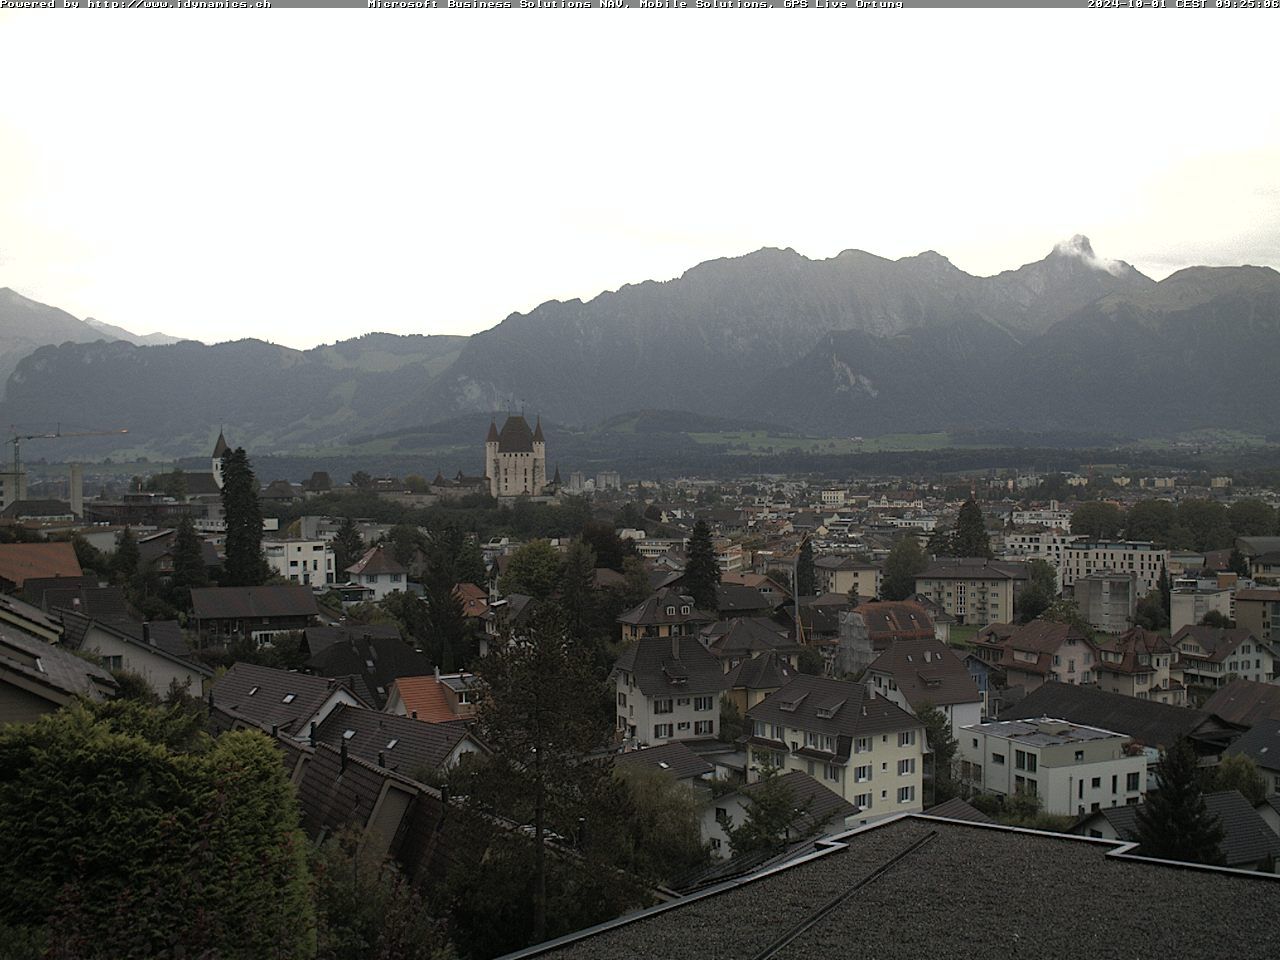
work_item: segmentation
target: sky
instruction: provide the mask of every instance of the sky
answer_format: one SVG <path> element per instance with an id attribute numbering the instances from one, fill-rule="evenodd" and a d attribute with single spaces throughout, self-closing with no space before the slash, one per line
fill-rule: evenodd
<path id="1" fill-rule="evenodd" d="M 823 11 L 375 11 L 341 10 L 94 12 L 0 11 L 0 287 L 143 334 L 158 331 L 208 342 L 253 337 L 301 348 L 371 332 L 470 334 L 550 299 L 588 298 L 626 283 L 674 278 L 701 261 L 776 246 L 821 259 L 853 247 L 895 259 L 933 248 L 971 273 L 987 275 L 1044 257 L 1058 240 L 1083 232 L 1100 257 L 1122 259 L 1158 279 L 1188 264 L 1280 264 L 1280 113 L 1272 74 L 1274 30 L 1253 29 L 1267 13 L 1202 11 L 983 10 Z"/>

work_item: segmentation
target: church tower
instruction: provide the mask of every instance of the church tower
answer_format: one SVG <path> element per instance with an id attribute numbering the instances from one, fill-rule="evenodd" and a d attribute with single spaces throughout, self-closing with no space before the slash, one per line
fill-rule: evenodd
<path id="1" fill-rule="evenodd" d="M 220 491 L 224 484 L 222 458 L 230 449 L 226 441 L 221 428 L 212 456 L 212 471 L 214 482 Z"/>

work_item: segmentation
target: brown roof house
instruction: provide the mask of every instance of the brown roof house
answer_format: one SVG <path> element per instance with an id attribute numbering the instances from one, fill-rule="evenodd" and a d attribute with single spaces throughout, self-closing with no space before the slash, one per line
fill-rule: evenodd
<path id="1" fill-rule="evenodd" d="M 615 687 L 618 734 L 630 744 L 655 746 L 674 740 L 715 739 L 718 731 L 721 694 L 728 686 L 720 661 L 702 643 L 697 636 L 671 633 L 665 636 L 642 636 L 632 642 L 617 659 L 612 672 Z M 664 628 L 684 629 L 691 621 L 663 624 Z"/>
<path id="2" fill-rule="evenodd" d="M 315 597 L 309 586 L 291 584 L 250 587 L 212 587 L 191 589 L 192 612 L 191 623 L 203 644 L 224 643 L 234 638 L 250 639 L 268 643 L 275 634 L 304 630 L 315 623 L 318 613 Z"/>
<path id="3" fill-rule="evenodd" d="M 1102 636 L 1095 639 L 1097 655 L 1095 681 L 1103 690 L 1179 706 L 1185 704 L 1186 698 L 1183 683 L 1171 674 L 1174 652 L 1167 638 L 1137 626 L 1118 636 Z"/>
<path id="4" fill-rule="evenodd" d="M 28 578 L 71 577 L 82 577 L 82 571 L 72 544 L 68 542 L 20 543 L 0 544 L 0 587 L 4 592 L 13 593 L 21 589 Z"/>
<path id="5" fill-rule="evenodd" d="M 930 637 L 925 639 L 903 640 L 893 643 L 872 662 L 867 671 L 865 682 L 875 692 L 914 714 L 930 706 L 941 710 L 950 721 L 953 735 L 959 736 L 960 727 L 982 722 L 982 698 L 977 686 L 961 658 L 937 639 Z"/>
<path id="6" fill-rule="evenodd" d="M 788 842 L 842 832 L 856 821 L 859 813 L 858 808 L 808 774 L 793 769 L 777 778 L 790 795 L 792 816 L 782 827 L 783 839 Z M 710 845 L 712 857 L 727 860 L 732 854 L 727 827 L 740 826 L 745 822 L 753 796 L 760 788 L 758 781 L 710 800 L 703 809 L 700 819 L 701 834 L 704 842 Z"/>
<path id="7" fill-rule="evenodd" d="M 309 741 L 313 730 L 339 705 L 366 707 L 345 682 L 241 662 L 237 662 L 214 682 L 208 695 L 212 724 L 219 729 L 258 729 L 289 737 L 298 741 Z"/>
<path id="8" fill-rule="evenodd" d="M 1267 683 L 1276 677 L 1277 670 L 1275 653 L 1270 645 L 1258 639 L 1251 631 L 1244 627 L 1228 628 L 1188 625 L 1177 631 L 1170 641 L 1176 657 L 1174 669 L 1179 672 L 1185 685 L 1216 689 L 1235 678 Z"/>
<path id="9" fill-rule="evenodd" d="M 1075 626 L 1037 619 L 1025 625 L 993 624 L 979 632 L 974 642 L 974 650 L 982 660 L 1005 671 L 1008 686 L 1022 686 L 1029 692 L 1046 682 L 1091 683 L 1096 681 L 1096 648 L 1086 633 Z"/>
<path id="10" fill-rule="evenodd" d="M 347 567 L 345 571 L 351 581 L 373 591 L 373 600 L 379 601 L 394 592 L 407 590 L 408 572 L 407 568 L 397 562 L 391 552 L 382 544 L 370 549 L 355 563 Z"/>
<path id="11" fill-rule="evenodd" d="M 67 650 L 23 633 L 4 623 L 0 628 L 0 725 L 29 722 L 81 698 L 98 701 L 108 699 L 116 692 L 116 684 L 108 670 Z"/>

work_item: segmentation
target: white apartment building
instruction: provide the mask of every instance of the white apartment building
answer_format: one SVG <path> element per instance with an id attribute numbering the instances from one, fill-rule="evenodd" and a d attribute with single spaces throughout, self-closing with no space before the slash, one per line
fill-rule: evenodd
<path id="1" fill-rule="evenodd" d="M 1051 500 L 1047 507 L 1013 511 L 1012 518 L 1015 526 L 1025 526 L 1036 525 L 1059 529 L 1065 532 L 1070 533 L 1072 512 L 1062 508 L 1058 500 Z"/>
<path id="2" fill-rule="evenodd" d="M 1027 561 L 1034 558 L 1044 560 L 1054 566 L 1058 573 L 1058 590 L 1062 588 L 1062 575 L 1065 564 L 1066 548 L 1077 539 L 1068 534 L 1051 531 L 1027 533 L 1008 532 L 1003 535 L 1002 559 Z"/>
<path id="3" fill-rule="evenodd" d="M 847 495 L 847 491 L 843 489 L 825 489 L 821 491 L 821 502 L 823 506 L 832 506 L 839 507 L 845 504 Z"/>
<path id="4" fill-rule="evenodd" d="M 321 585 L 335 583 L 335 563 L 333 549 L 328 541 L 315 539 L 264 540 L 263 549 L 268 565 L 273 573 L 291 582 L 306 585 Z"/>
<path id="5" fill-rule="evenodd" d="M 1070 587 L 1078 578 L 1105 571 L 1136 574 L 1137 593 L 1140 598 L 1158 588 L 1162 571 L 1166 570 L 1169 562 L 1169 550 L 1155 548 L 1151 542 L 1137 541 L 1092 541 L 1079 540 L 1067 545 L 1064 554 L 1064 564 L 1061 570 L 1063 587 Z"/>
<path id="6" fill-rule="evenodd" d="M 1040 797 L 1045 813 L 1072 817 L 1107 807 L 1138 804 L 1146 790 L 1147 759 L 1142 751 L 1127 752 L 1132 738 L 1115 732 L 1045 717 L 1032 720 L 1012 720 L 979 724 L 962 728 L 957 739 L 961 781 L 978 791 L 1007 797 L 1022 793 Z"/>

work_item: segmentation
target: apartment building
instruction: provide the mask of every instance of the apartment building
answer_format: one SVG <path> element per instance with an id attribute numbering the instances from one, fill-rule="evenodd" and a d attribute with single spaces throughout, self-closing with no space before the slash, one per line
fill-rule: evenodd
<path id="1" fill-rule="evenodd" d="M 1185 705 L 1185 691 L 1182 681 L 1172 676 L 1175 653 L 1169 641 L 1158 633 L 1135 627 L 1118 637 L 1095 637 L 1097 657 L 1095 676 L 1099 688 L 1106 691 L 1177 706 Z"/>
<path id="2" fill-rule="evenodd" d="M 984 625 L 1014 620 L 1016 595 L 1027 582 L 1028 576 L 1025 563 L 989 560 L 978 558 L 947 558 L 934 560 L 915 580 L 915 590 L 939 606 L 960 623 Z"/>
<path id="3" fill-rule="evenodd" d="M 1020 560 L 1041 559 L 1051 564 L 1058 573 L 1058 590 L 1062 588 L 1062 572 L 1065 565 L 1066 548 L 1077 539 L 1068 534 L 1057 531 L 1045 531 L 1032 533 L 1006 532 L 1003 537 L 1002 558 L 1008 560 Z"/>
<path id="4" fill-rule="evenodd" d="M 814 561 L 815 582 L 817 594 L 832 593 L 847 595 L 856 585 L 858 596 L 863 599 L 872 599 L 879 596 L 882 578 L 882 569 L 875 564 L 849 556 L 819 556 Z"/>
<path id="5" fill-rule="evenodd" d="M 925 737 L 922 722 L 891 701 L 858 683 L 800 674 L 748 711 L 749 781 L 758 780 L 761 766 L 771 765 L 785 771 L 802 770 L 860 809 L 860 818 L 869 821 L 898 813 L 921 810 Z"/>
<path id="6" fill-rule="evenodd" d="M 1143 596 L 1159 588 L 1160 579 L 1169 562 L 1169 550 L 1157 548 L 1149 541 L 1091 541 L 1079 540 L 1066 545 L 1062 570 L 1062 580 L 1064 588 L 1073 586 L 1079 579 L 1100 572 L 1134 573 L 1139 596 Z"/>
<path id="7" fill-rule="evenodd" d="M 1058 815 L 1075 816 L 1108 807 L 1139 803 L 1145 791 L 1147 764 L 1142 750 L 1132 750 L 1130 737 L 1102 729 L 1044 717 L 1031 720 L 1013 720 L 977 724 L 962 729 L 959 739 L 960 778 L 974 790 L 1005 797 L 1023 793 L 1039 797 L 1045 812 Z"/>
<path id="8" fill-rule="evenodd" d="M 1008 686 L 1021 686 L 1029 693 L 1048 681 L 1087 685 L 1095 680 L 1097 651 L 1092 640 L 1080 629 L 1072 625 L 1036 619 L 1025 625 L 993 624 L 978 633 L 974 641 L 974 651 L 981 660 L 1004 671 Z"/>
<path id="9" fill-rule="evenodd" d="M 933 637 L 925 639 L 901 640 L 892 643 L 868 667 L 865 680 L 868 688 L 914 714 L 918 714 L 928 706 L 942 711 L 950 723 L 954 736 L 963 727 L 980 722 L 983 717 L 983 698 L 974 679 L 961 658 L 950 648 Z"/>
<path id="10" fill-rule="evenodd" d="M 1254 588 L 1235 591 L 1235 619 L 1238 626 L 1248 630 L 1257 638 L 1265 642 L 1272 641 L 1274 625 L 1280 621 L 1280 589 L 1272 588 Z"/>
<path id="11" fill-rule="evenodd" d="M 1275 653 L 1270 645 L 1260 640 L 1247 628 L 1239 627 L 1229 629 L 1194 625 L 1189 625 L 1177 630 L 1170 642 L 1176 658 L 1175 669 L 1180 672 L 1183 682 L 1189 686 L 1218 688 L 1235 678 L 1267 683 L 1276 676 L 1277 669 Z"/>
<path id="12" fill-rule="evenodd" d="M 262 548 L 268 564 L 274 574 L 293 583 L 308 585 L 322 585 L 335 583 L 334 554 L 330 542 L 318 539 L 282 539 L 264 541 Z"/>
<path id="13" fill-rule="evenodd" d="M 1048 506 L 1023 510 L 1016 510 L 1012 512 L 1012 519 L 1015 526 L 1029 526 L 1034 525 L 1058 529 L 1070 533 L 1072 511 L 1063 508 L 1058 500 L 1050 500 Z"/>
<path id="14" fill-rule="evenodd" d="M 617 716 L 616 725 L 620 736 L 635 746 L 656 746 L 676 740 L 714 739 L 718 731 L 720 695 L 729 685 L 719 661 L 705 648 L 697 637 L 674 634 L 667 636 L 644 636 L 632 643 L 616 661 L 613 671 Z"/>
<path id="15" fill-rule="evenodd" d="M 1097 572 L 1077 579 L 1074 584 L 1074 598 L 1080 612 L 1094 629 L 1111 634 L 1119 634 L 1129 629 L 1136 611 L 1137 595 L 1137 582 L 1134 574 L 1127 572 Z"/>

